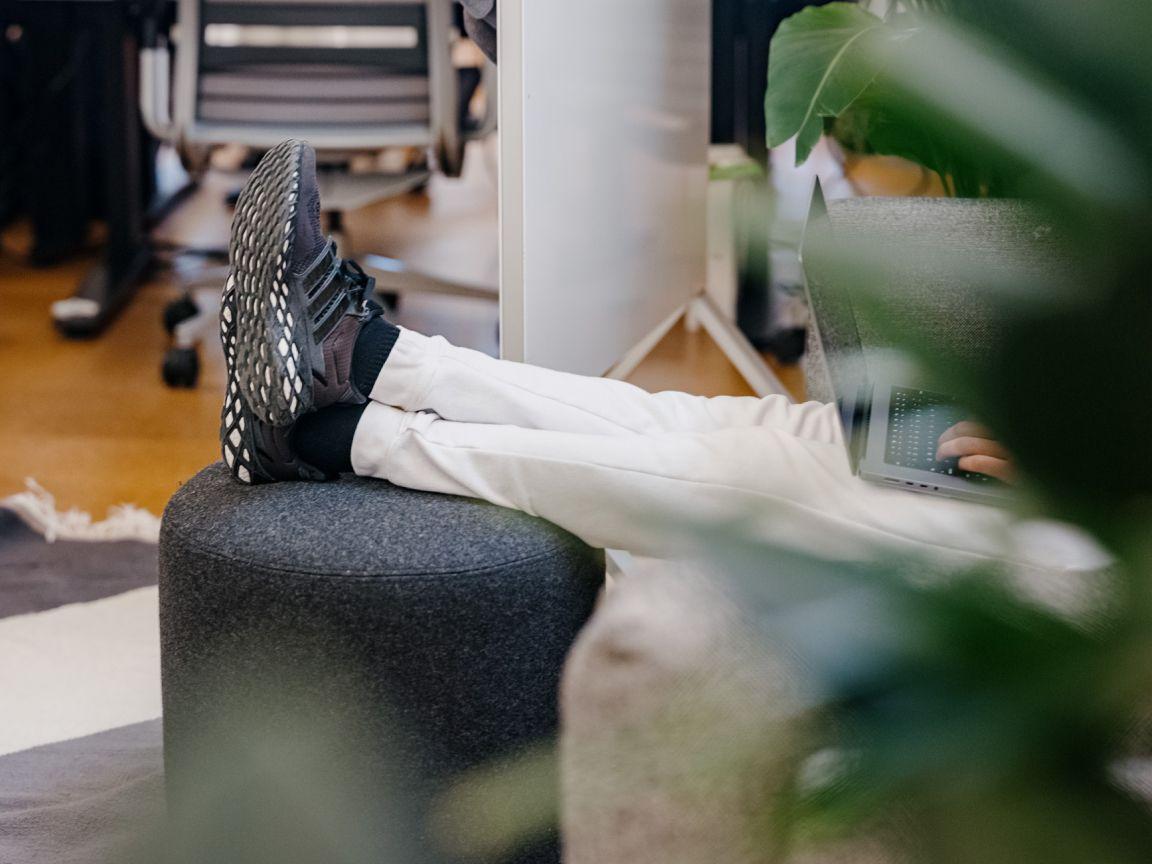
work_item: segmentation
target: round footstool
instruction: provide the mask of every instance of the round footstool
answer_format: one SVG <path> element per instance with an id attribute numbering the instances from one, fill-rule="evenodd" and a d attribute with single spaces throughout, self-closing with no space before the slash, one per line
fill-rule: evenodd
<path id="1" fill-rule="evenodd" d="M 466 499 L 408 491 L 377 480 L 243 487 L 218 464 L 199 473 L 172 498 L 164 515 L 160 549 L 160 602 L 166 772 L 171 810 L 197 823 L 187 829 L 220 860 L 238 843 L 242 854 L 263 836 L 271 850 L 242 860 L 453 860 L 460 840 L 486 832 L 483 806 L 450 806 L 472 800 L 459 781 L 556 734 L 559 679 L 568 650 L 591 613 L 604 575 L 602 556 L 559 528 L 525 514 Z M 539 836 L 502 860 L 557 861 L 555 836 Z"/>

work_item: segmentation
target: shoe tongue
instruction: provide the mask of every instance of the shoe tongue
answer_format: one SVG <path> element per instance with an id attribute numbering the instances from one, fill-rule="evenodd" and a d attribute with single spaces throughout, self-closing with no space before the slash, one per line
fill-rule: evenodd
<path id="1" fill-rule="evenodd" d="M 305 147 L 300 163 L 299 186 L 299 202 L 296 212 L 294 229 L 293 260 L 293 271 L 301 275 L 311 267 L 324 250 L 327 242 L 322 232 L 320 217 L 321 204 L 316 172 L 315 154 L 311 147 Z"/>

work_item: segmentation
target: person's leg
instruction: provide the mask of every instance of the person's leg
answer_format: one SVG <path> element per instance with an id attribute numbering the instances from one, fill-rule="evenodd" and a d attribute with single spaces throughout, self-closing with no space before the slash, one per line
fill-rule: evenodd
<path id="1" fill-rule="evenodd" d="M 908 551 L 928 551 L 955 564 L 1003 554 L 1008 516 L 994 509 L 938 498 L 934 499 L 868 485 L 851 474 L 842 446 L 808 441 L 772 427 L 728 429 L 696 434 L 612 435 L 586 434 L 450 421 L 429 413 L 412 413 L 371 402 L 358 420 L 350 459 L 357 475 L 377 477 L 408 488 L 474 497 L 543 517 L 595 545 L 659 557 L 675 555 L 684 525 L 748 523 L 766 541 L 821 554 L 854 559 L 877 547 Z"/>
<path id="2" fill-rule="evenodd" d="M 691 433 L 734 427 L 769 426 L 814 441 L 836 441 L 839 430 L 829 406 L 791 406 L 783 396 L 764 400 L 731 398 L 705 399 L 684 394 L 650 394 L 620 382 L 566 375 L 520 364 L 505 363 L 400 329 L 382 318 L 380 308 L 367 300 L 371 282 L 354 264 L 341 260 L 320 232 L 320 207 L 314 155 L 304 142 L 286 141 L 269 151 L 246 184 L 238 204 L 230 244 L 230 273 L 221 309 L 221 337 L 228 377 L 220 431 L 223 458 L 235 477 L 245 484 L 331 477 L 349 466 L 352 434 L 369 391 L 376 400 L 410 409 L 430 409 L 452 420 L 508 424 L 613 437 L 673 431 Z"/>
<path id="3" fill-rule="evenodd" d="M 625 382 L 558 372 L 526 364 L 497 360 L 479 352 L 453 346 L 440 336 L 430 337 L 403 329 L 374 381 L 370 394 L 373 401 L 411 411 L 431 410 L 447 420 L 514 425 L 529 429 L 608 435 L 669 432 L 698 433 L 730 428 L 768 426 L 810 441 L 837 443 L 840 433 L 834 407 L 817 403 L 794 405 L 785 396 L 755 397 L 703 397 L 674 392 L 652 394 Z"/>

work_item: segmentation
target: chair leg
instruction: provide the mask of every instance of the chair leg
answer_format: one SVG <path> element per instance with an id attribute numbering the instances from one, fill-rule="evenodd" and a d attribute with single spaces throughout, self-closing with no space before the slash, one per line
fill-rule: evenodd
<path id="1" fill-rule="evenodd" d="M 376 254 L 365 254 L 356 258 L 364 269 L 377 279 L 377 293 L 382 296 L 395 295 L 402 297 L 407 294 L 418 293 L 428 293 L 477 299 L 493 300 L 498 298 L 498 290 L 488 287 L 442 279 L 410 268 L 400 260 Z"/>
<path id="2" fill-rule="evenodd" d="M 395 309 L 404 295 L 419 292 L 487 300 L 498 299 L 498 289 L 443 279 L 412 269 L 401 260 L 372 253 L 356 254 L 348 237 L 346 229 L 343 209 L 326 210 L 328 217 L 327 232 L 336 244 L 338 256 L 356 260 L 365 270 L 377 280 L 376 295 L 391 308 Z M 413 174 L 412 181 L 418 180 L 418 174 Z"/>
<path id="3" fill-rule="evenodd" d="M 215 332 L 220 308 L 220 291 L 217 285 L 203 281 L 187 289 L 182 297 L 170 304 L 165 311 L 165 323 L 171 333 L 172 341 L 165 355 L 162 366 L 162 377 L 166 385 L 173 388 L 196 388 L 200 372 L 200 345 Z"/>

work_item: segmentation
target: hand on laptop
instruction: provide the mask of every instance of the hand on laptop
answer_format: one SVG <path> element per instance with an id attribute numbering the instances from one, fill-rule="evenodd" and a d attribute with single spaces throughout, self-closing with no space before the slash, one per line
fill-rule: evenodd
<path id="1" fill-rule="evenodd" d="M 959 458 L 958 467 L 963 470 L 984 474 L 1007 483 L 1015 482 L 1015 471 L 1011 456 L 1002 445 L 998 443 L 987 429 L 971 421 L 963 421 L 941 434 L 936 459 Z"/>

